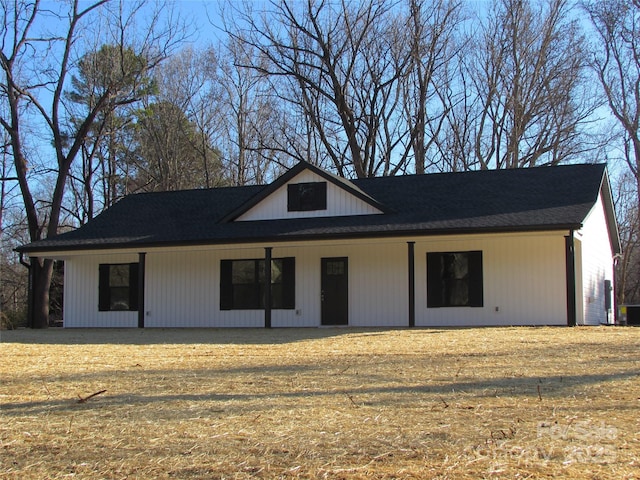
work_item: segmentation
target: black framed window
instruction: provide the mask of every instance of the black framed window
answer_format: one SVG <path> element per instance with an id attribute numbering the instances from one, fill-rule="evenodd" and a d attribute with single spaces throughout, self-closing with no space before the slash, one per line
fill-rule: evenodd
<path id="1" fill-rule="evenodd" d="M 309 182 L 307 183 L 288 184 L 288 211 L 302 211 L 327 210 L 327 182 Z"/>
<path id="2" fill-rule="evenodd" d="M 126 263 L 124 264 L 99 264 L 99 311 L 138 311 L 138 263 Z"/>
<path id="3" fill-rule="evenodd" d="M 265 259 L 241 259 L 239 260 L 221 260 L 220 297 L 220 306 L 221 310 L 263 309 L 265 304 Z M 295 309 L 295 257 L 272 259 L 271 282 L 271 309 Z"/>
<path id="4" fill-rule="evenodd" d="M 467 252 L 427 252 L 427 308 L 450 307 L 483 307 L 483 282 L 482 251 L 469 251 Z"/>

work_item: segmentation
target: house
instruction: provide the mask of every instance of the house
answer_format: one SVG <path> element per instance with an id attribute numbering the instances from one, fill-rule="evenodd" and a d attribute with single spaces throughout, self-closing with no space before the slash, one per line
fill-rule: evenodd
<path id="1" fill-rule="evenodd" d="M 65 260 L 64 327 L 317 327 L 326 325 L 379 326 L 599 325 L 613 322 L 612 293 L 614 262 L 620 246 L 606 166 L 593 164 L 346 180 L 302 161 L 269 185 L 129 195 L 79 229 L 20 247 L 18 251 L 32 256 Z"/>

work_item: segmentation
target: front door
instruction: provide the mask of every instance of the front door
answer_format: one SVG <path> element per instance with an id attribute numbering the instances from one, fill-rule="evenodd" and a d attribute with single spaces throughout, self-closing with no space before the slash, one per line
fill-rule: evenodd
<path id="1" fill-rule="evenodd" d="M 322 325 L 348 325 L 348 257 L 338 257 L 336 258 L 321 258 L 321 265 L 322 272 L 321 276 L 321 321 Z"/>

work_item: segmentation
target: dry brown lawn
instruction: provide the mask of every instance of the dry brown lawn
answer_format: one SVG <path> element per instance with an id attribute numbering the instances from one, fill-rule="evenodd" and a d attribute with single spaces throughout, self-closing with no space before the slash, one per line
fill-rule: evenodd
<path id="1" fill-rule="evenodd" d="M 0 479 L 97 478 L 119 479 L 182 478 L 225 479 L 266 478 L 317 478 L 340 479 L 369 478 L 640 478 L 640 328 L 523 328 L 367 330 L 340 329 L 206 330 L 61 330 L 0 332 Z"/>

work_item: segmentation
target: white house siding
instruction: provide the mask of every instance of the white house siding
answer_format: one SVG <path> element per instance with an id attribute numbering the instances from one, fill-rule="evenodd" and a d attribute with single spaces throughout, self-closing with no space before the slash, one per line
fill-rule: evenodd
<path id="1" fill-rule="evenodd" d="M 584 309 L 586 301 L 583 297 L 583 293 L 584 289 L 583 284 L 584 279 L 582 265 L 582 245 L 581 236 L 574 234 L 574 249 L 575 271 L 575 297 L 576 319 L 576 325 L 585 325 L 584 318 Z"/>
<path id="2" fill-rule="evenodd" d="M 499 235 L 491 236 L 465 236 L 418 240 L 415 247 L 416 269 L 416 326 L 527 325 L 567 325 L 566 283 L 564 233 Z M 483 254 L 484 307 L 462 307 L 426 308 L 426 252 L 452 252 L 481 250 Z"/>
<path id="3" fill-rule="evenodd" d="M 129 263 L 138 261 L 138 256 L 134 254 L 114 254 L 112 255 L 100 255 L 72 257 L 65 260 L 63 325 L 68 328 L 92 327 L 97 328 L 137 327 L 138 323 L 138 313 L 126 311 L 98 312 L 99 284 L 98 266 L 102 263 Z"/>
<path id="4" fill-rule="evenodd" d="M 376 214 L 382 213 L 378 209 L 331 182 L 327 182 L 327 209 L 323 210 L 302 212 L 287 212 L 288 195 L 286 183 L 258 204 L 239 217 L 236 221 L 246 221 L 272 219 L 303 218 L 316 217 Z M 324 178 L 306 169 L 287 183 L 293 184 L 311 182 L 326 182 Z"/>
<path id="5" fill-rule="evenodd" d="M 406 326 L 408 306 L 406 242 L 396 241 L 383 243 L 342 242 L 338 244 L 326 244 L 273 246 L 273 258 L 296 257 L 296 308 L 292 310 L 272 310 L 272 323 L 273 327 L 318 327 L 321 322 L 320 284 L 321 280 L 321 257 L 349 257 L 349 324 L 353 326 Z M 265 253 L 263 246 L 242 248 L 229 247 L 184 251 L 148 251 L 146 257 L 145 300 L 145 327 L 263 327 L 265 313 L 261 310 L 242 310 L 220 311 L 220 284 L 219 269 L 221 259 L 240 259 L 263 258 Z M 70 256 L 65 259 L 65 327 L 137 327 L 137 312 L 98 312 L 98 269 L 100 263 L 137 262 L 137 254 Z"/>
<path id="6" fill-rule="evenodd" d="M 587 325 L 597 325 L 601 323 L 613 323 L 613 317 L 607 315 L 605 308 L 605 298 L 604 283 L 606 279 L 613 282 L 614 274 L 613 256 L 602 199 L 600 195 L 598 200 L 584 222 L 583 227 L 576 235 L 581 245 L 581 277 L 584 318 L 583 323 Z"/>
<path id="7" fill-rule="evenodd" d="M 321 322 L 321 303 L 320 299 L 321 281 L 321 258 L 348 257 L 349 297 L 349 326 L 407 326 L 408 299 L 407 248 L 405 242 L 395 240 L 390 242 L 345 242 L 334 244 L 321 244 L 311 247 L 296 247 L 288 249 L 288 254 L 279 255 L 281 248 L 274 248 L 274 256 L 296 256 L 296 307 L 301 314 L 274 325 L 283 326 L 294 326 L 301 321 L 306 326 L 319 326 Z"/>
<path id="8" fill-rule="evenodd" d="M 213 326 L 212 321 L 213 314 L 219 307 L 218 293 L 213 286 L 217 284 L 217 270 L 212 267 L 215 261 L 214 252 L 185 252 L 176 251 L 168 253 L 147 252 L 145 263 L 145 327 L 206 327 Z"/>
<path id="9" fill-rule="evenodd" d="M 302 244 L 251 245 L 190 249 L 150 250 L 146 252 L 145 327 L 263 327 L 265 313 L 260 310 L 220 311 L 220 259 L 263 258 L 265 245 L 273 247 L 272 258 L 296 257 L 296 310 L 272 310 L 272 327 L 318 327 L 321 322 L 320 284 L 321 280 L 321 259 L 327 257 L 348 257 L 349 289 L 349 326 L 406 326 L 408 322 L 408 290 L 407 241 L 415 241 L 416 326 L 509 325 L 566 324 L 566 297 L 564 245 L 564 232 L 546 234 L 405 238 L 379 240 L 310 242 Z M 483 250 L 484 308 L 426 308 L 426 252 Z M 137 327 L 137 312 L 98 312 L 98 264 L 104 263 L 136 262 L 137 252 L 125 255 L 86 255 L 66 258 L 65 287 L 65 327 Z"/>
<path id="10" fill-rule="evenodd" d="M 320 325 L 321 311 L 320 293 L 321 271 L 321 257 L 349 257 L 349 323 L 353 326 L 405 326 L 408 308 L 406 242 L 384 245 L 350 243 L 334 245 L 299 246 L 295 245 L 273 246 L 272 258 L 296 257 L 296 308 L 292 310 L 272 310 L 272 327 L 316 327 Z M 145 327 L 260 327 L 264 325 L 264 312 L 260 310 L 241 310 L 219 311 L 220 280 L 219 275 L 220 261 L 224 259 L 243 259 L 264 258 L 264 247 L 241 249 L 226 249 L 184 252 L 148 253 L 146 259 Z"/>

